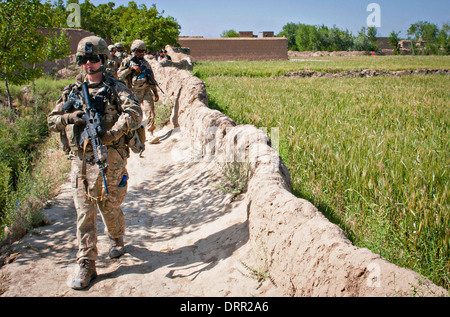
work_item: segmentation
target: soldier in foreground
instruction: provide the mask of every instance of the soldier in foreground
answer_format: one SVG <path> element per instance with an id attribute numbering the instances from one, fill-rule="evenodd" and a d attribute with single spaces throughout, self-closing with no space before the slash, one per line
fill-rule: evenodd
<path id="1" fill-rule="evenodd" d="M 88 74 L 83 78 L 79 78 L 76 83 L 65 88 L 55 107 L 48 117 L 48 123 L 50 131 L 61 133 L 63 144 L 72 161 L 72 182 L 74 203 L 77 213 L 77 234 L 78 246 L 77 261 L 79 266 L 77 275 L 70 285 L 74 289 L 85 289 L 97 275 L 95 263 L 98 255 L 97 244 L 97 208 L 99 209 L 105 226 L 105 232 L 111 243 L 109 257 L 116 258 L 124 254 L 124 243 L 125 219 L 121 207 L 126 195 L 128 174 L 126 167 L 129 155 L 128 134 L 140 126 L 142 119 L 142 112 L 139 103 L 132 92 L 120 82 L 105 75 L 105 66 L 110 55 L 106 42 L 97 36 L 89 36 L 79 42 L 76 55 L 77 63 Z"/>
<path id="2" fill-rule="evenodd" d="M 153 137 L 148 141 L 151 143 L 157 143 L 160 138 L 153 136 L 154 130 L 156 129 L 155 122 L 155 104 L 159 99 L 158 91 L 156 85 L 151 82 L 151 78 L 148 77 L 153 75 L 150 65 L 144 57 L 146 50 L 146 44 L 141 40 L 136 40 L 132 43 L 131 48 L 133 55 L 123 60 L 118 72 L 118 78 L 126 83 L 128 87 L 132 89 L 141 104 L 144 118 L 143 119 L 143 124 Z"/>

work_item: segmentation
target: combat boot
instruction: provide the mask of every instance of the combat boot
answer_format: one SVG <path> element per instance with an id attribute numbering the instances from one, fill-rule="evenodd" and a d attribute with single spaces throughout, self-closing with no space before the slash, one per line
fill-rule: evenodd
<path id="1" fill-rule="evenodd" d="M 96 267 L 95 265 L 95 261 L 84 259 L 79 262 L 79 265 L 78 272 L 74 280 L 70 283 L 70 287 L 76 290 L 80 290 L 86 288 L 90 283 L 93 280 L 97 277 Z"/>
<path id="2" fill-rule="evenodd" d="M 124 254 L 124 244 L 123 237 L 120 237 L 115 239 L 113 238 L 109 238 L 111 242 L 111 247 L 109 251 L 109 256 L 111 259 L 118 258 Z"/>

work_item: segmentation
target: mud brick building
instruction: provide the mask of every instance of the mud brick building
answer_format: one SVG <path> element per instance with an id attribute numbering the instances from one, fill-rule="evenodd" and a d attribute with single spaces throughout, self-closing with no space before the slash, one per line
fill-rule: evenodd
<path id="1" fill-rule="evenodd" d="M 180 37 L 178 43 L 183 47 L 190 48 L 190 56 L 193 62 L 200 61 L 245 61 L 268 60 L 288 60 L 287 39 L 283 37 L 266 37 L 262 38 L 252 37 L 228 38 L 210 38 L 188 37 Z"/>

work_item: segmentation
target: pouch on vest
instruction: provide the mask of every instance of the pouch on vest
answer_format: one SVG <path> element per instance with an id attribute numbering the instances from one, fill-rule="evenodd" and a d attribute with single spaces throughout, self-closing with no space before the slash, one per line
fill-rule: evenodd
<path id="1" fill-rule="evenodd" d="M 81 148 L 79 142 L 79 138 L 81 134 L 81 129 L 79 125 L 72 124 L 68 124 L 65 128 L 65 132 L 68 144 L 69 147 L 71 151 L 76 153 L 77 152 L 81 150 Z"/>
<path id="2" fill-rule="evenodd" d="M 138 153 L 141 154 L 145 149 L 145 139 L 146 141 L 145 132 L 145 128 L 142 126 L 136 130 L 133 131 L 131 137 L 128 142 L 128 146 L 134 153 Z"/>

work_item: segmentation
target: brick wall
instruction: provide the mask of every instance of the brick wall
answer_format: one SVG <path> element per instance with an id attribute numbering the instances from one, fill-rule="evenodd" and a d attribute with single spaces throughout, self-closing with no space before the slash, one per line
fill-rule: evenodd
<path id="1" fill-rule="evenodd" d="M 190 49 L 192 61 L 238 61 L 245 60 L 249 61 L 262 60 L 288 60 L 287 42 L 286 38 L 179 38 L 178 42 L 182 47 L 186 47 Z"/>

